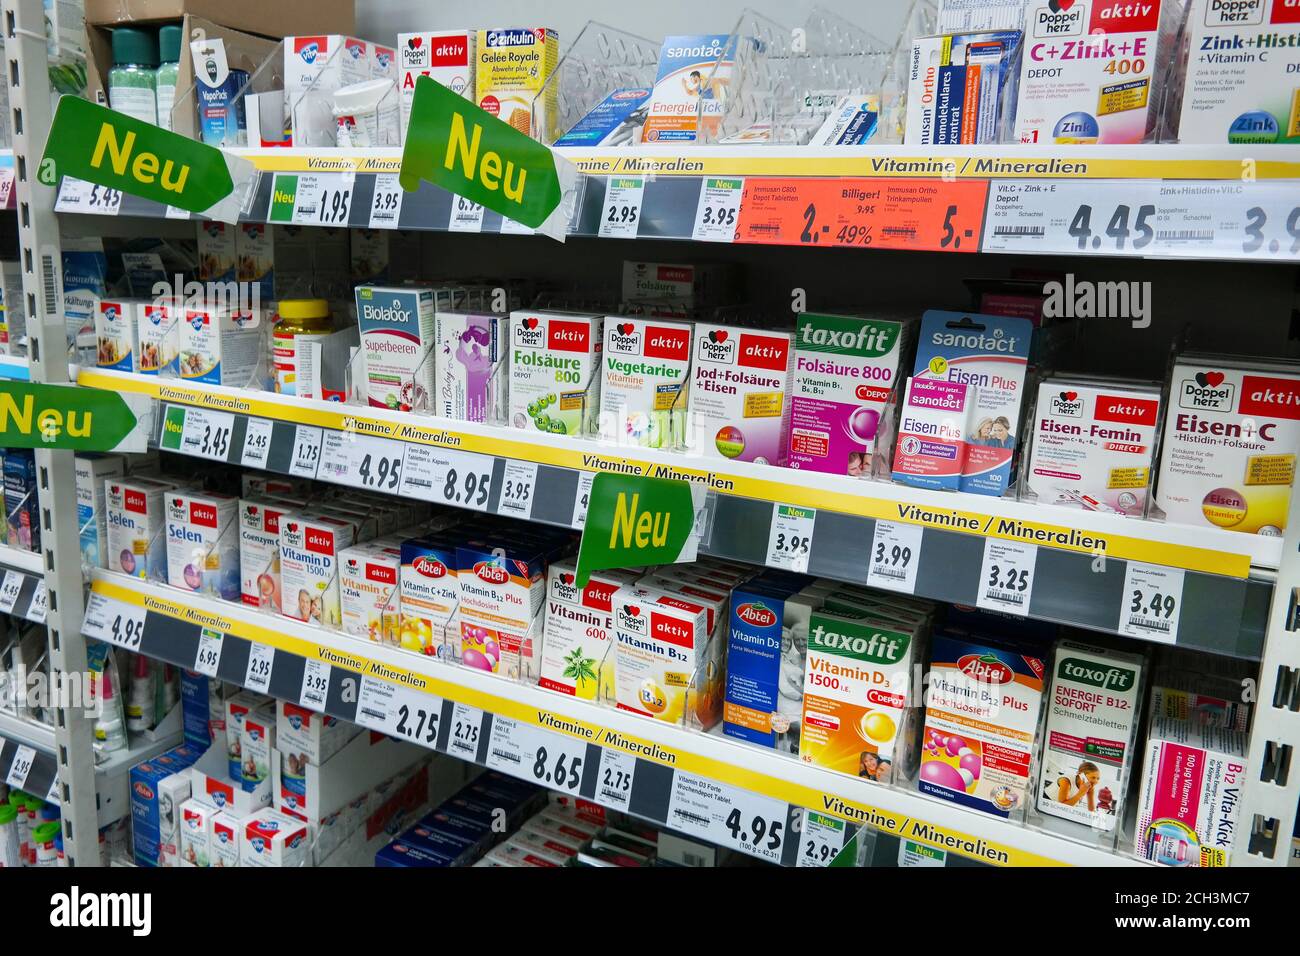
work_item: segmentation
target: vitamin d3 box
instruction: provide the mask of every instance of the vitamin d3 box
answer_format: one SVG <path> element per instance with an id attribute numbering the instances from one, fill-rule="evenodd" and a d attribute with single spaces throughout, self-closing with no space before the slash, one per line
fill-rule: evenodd
<path id="1" fill-rule="evenodd" d="M 539 138 L 548 144 L 555 139 L 556 89 L 547 83 L 558 62 L 559 38 L 553 28 L 488 29 L 477 31 L 474 93 L 480 107 L 526 135 L 533 135 L 534 125 L 540 124 Z"/>
<path id="2" fill-rule="evenodd" d="M 167 529 L 167 578 L 170 585 L 234 601 L 240 598 L 239 534 L 236 521 L 240 499 L 223 494 L 176 491 L 167 495 L 166 513 Z"/>
<path id="3" fill-rule="evenodd" d="M 1163 85 L 1181 25 L 1183 6 L 1179 0 L 1088 0 L 1067 4 L 1029 0 L 1026 6 L 1025 45 L 1016 118 L 1016 135 L 1021 143 L 1042 144 L 1142 143 L 1154 131 L 1163 99 Z"/>
<path id="4" fill-rule="evenodd" d="M 880 421 L 898 383 L 900 357 L 910 338 L 909 327 L 894 321 L 806 313 L 799 316 L 796 328 L 789 465 L 794 468 L 860 477 L 871 475 Z"/>
<path id="5" fill-rule="evenodd" d="M 814 610 L 810 615 L 799 750 L 801 761 L 884 783 L 909 777 L 910 756 L 903 752 L 909 736 L 907 728 L 914 725 L 909 714 L 918 706 L 911 685 L 911 669 L 919 657 L 919 635 L 889 621 Z"/>
<path id="6" fill-rule="evenodd" d="M 1029 647 L 940 634 L 934 638 L 930 664 L 918 791 L 997 816 L 1021 819 L 1029 795 L 1030 774 L 1047 664 Z"/>
<path id="7" fill-rule="evenodd" d="M 165 531 L 164 496 L 176 487 L 170 482 L 157 481 L 146 478 L 114 479 L 106 481 L 107 540 L 107 568 L 140 578 L 165 577 L 167 554 Z"/>
<path id="8" fill-rule="evenodd" d="M 416 79 L 423 74 L 472 102 L 476 102 L 474 95 L 474 73 L 476 66 L 476 31 L 460 30 L 417 33 L 403 33 L 398 35 L 399 78 L 401 101 L 401 126 L 403 142 L 409 119 Z"/>
<path id="9" fill-rule="evenodd" d="M 718 325 L 697 324 L 694 333 L 693 364 L 688 443 L 704 456 L 785 466 L 788 455 L 791 418 L 790 397 L 792 386 L 792 334 L 733 328 Z"/>
<path id="10" fill-rule="evenodd" d="M 1239 806 L 1247 779 L 1247 739 L 1242 731 L 1157 716 L 1151 722 L 1144 757 L 1134 855 L 1162 865 L 1186 867 L 1220 867 L 1229 865 L 1232 843 L 1241 824 Z"/>
<path id="11" fill-rule="evenodd" d="M 679 448 L 684 443 L 689 401 L 689 372 L 691 352 L 692 326 L 682 323 L 608 316 L 604 324 L 604 367 L 600 398 L 600 432 L 603 440 L 618 444 L 657 448 Z"/>
<path id="12" fill-rule="evenodd" d="M 279 541 L 283 598 L 282 614 L 318 626 L 337 629 L 341 624 L 338 560 L 338 552 L 353 544 L 353 526 L 346 520 L 311 512 L 300 512 L 281 517 Z"/>
<path id="13" fill-rule="evenodd" d="M 180 331 L 182 307 L 172 303 L 157 301 L 140 303 L 136 312 L 137 369 L 142 374 L 175 377 L 179 371 Z"/>
<path id="14" fill-rule="evenodd" d="M 613 594 L 618 588 L 631 585 L 635 579 L 635 573 L 618 570 L 594 571 L 586 587 L 578 588 L 575 580 L 576 564 L 573 560 L 552 562 L 548 570 L 545 626 L 540 669 L 540 686 L 583 699 L 604 701 L 615 697 L 612 607 Z"/>
<path id="15" fill-rule="evenodd" d="M 1184 355 L 1176 361 L 1171 377 L 1169 406 L 1166 414 L 1156 500 L 1171 522 L 1280 536 L 1285 527 L 1300 440 L 1300 366 L 1276 360 L 1225 359 L 1202 355 Z"/>
<path id="16" fill-rule="evenodd" d="M 1122 814 L 1133 756 L 1134 731 L 1141 718 L 1142 679 L 1145 662 L 1142 656 L 1063 640 L 1056 645 L 1051 686 L 1047 699 L 1047 719 L 1038 771 L 1040 783 L 1036 806 L 1040 812 L 1108 832 L 1115 830 Z"/>
<path id="17" fill-rule="evenodd" d="M 434 292 L 425 289 L 359 286 L 356 291 L 356 304 L 366 375 L 365 388 L 370 406 L 405 411 L 424 404 L 433 393 L 435 361 L 432 354 L 435 339 L 436 317 Z"/>
<path id="18" fill-rule="evenodd" d="M 1192 0 L 1188 30 L 1191 38 L 1178 135 L 1182 143 L 1292 143 L 1300 141 L 1300 5 L 1293 0 Z"/>
<path id="19" fill-rule="evenodd" d="M 511 314 L 510 343 L 509 422 L 513 427 L 553 434 L 587 436 L 595 433 L 598 418 L 603 340 L 603 316 L 571 313 L 517 311 Z"/>
<path id="20" fill-rule="evenodd" d="M 1024 480 L 1040 504 L 1058 504 L 1088 510 L 1142 517 L 1145 511 L 1160 417 L 1160 389 L 1123 383 L 1094 385 L 1080 380 L 1053 378 L 1040 383 L 1029 467 Z"/>
<path id="21" fill-rule="evenodd" d="M 618 708 L 671 723 L 707 731 L 721 717 L 721 688 L 716 686 L 717 674 L 711 682 L 704 665 L 708 645 L 707 611 L 705 607 L 655 590 L 628 587 L 617 590 L 612 599 L 614 622 L 616 699 Z"/>
<path id="22" fill-rule="evenodd" d="M 265 358 L 266 342 L 260 314 L 256 311 L 232 310 L 215 306 L 210 308 L 185 308 L 183 321 L 178 324 L 180 376 L 183 380 L 237 387 L 257 387 L 254 379 Z"/>
<path id="23" fill-rule="evenodd" d="M 505 344 L 508 333 L 508 318 L 500 315 L 439 311 L 436 322 L 437 338 L 437 363 L 434 400 L 435 415 L 460 421 L 497 423 L 505 401 L 508 384 Z"/>

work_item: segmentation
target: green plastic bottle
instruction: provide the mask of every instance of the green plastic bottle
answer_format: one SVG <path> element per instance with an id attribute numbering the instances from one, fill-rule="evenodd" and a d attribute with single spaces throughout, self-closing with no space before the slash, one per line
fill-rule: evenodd
<path id="1" fill-rule="evenodd" d="M 119 27 L 113 30 L 112 40 L 113 66 L 109 73 L 109 103 L 112 108 L 129 116 L 157 125 L 158 119 L 156 85 L 156 73 L 158 65 L 158 47 L 156 34 L 145 30 L 127 27 Z"/>
<path id="2" fill-rule="evenodd" d="M 160 64 L 156 72 L 156 87 L 157 121 L 159 126 L 170 131 L 172 127 L 172 113 L 178 76 L 182 31 L 180 25 L 165 25 L 160 28 L 158 39 Z"/>

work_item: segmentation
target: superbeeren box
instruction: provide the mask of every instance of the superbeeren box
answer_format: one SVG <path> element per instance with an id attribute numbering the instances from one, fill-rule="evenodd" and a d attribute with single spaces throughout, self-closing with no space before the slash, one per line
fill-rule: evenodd
<path id="1" fill-rule="evenodd" d="M 365 389 L 369 404 L 373 407 L 408 410 L 428 402 L 434 391 L 435 361 L 432 355 L 435 341 L 436 317 L 434 293 L 429 289 L 359 286 L 356 290 L 356 303 L 366 375 Z"/>
<path id="2" fill-rule="evenodd" d="M 658 448 L 678 448 L 684 443 L 690 395 L 689 379 L 692 327 L 683 323 L 620 317 L 607 317 L 604 324 L 603 374 L 600 395 L 599 427 L 601 439 L 619 444 Z"/>
<path id="3" fill-rule="evenodd" d="M 785 466 L 787 460 L 791 422 L 792 358 L 792 334 L 697 323 L 694 335 L 688 445 L 704 456 Z"/>
<path id="4" fill-rule="evenodd" d="M 509 406 L 508 420 L 511 426 L 545 433 L 585 436 L 596 433 L 602 372 L 600 361 L 603 347 L 603 317 L 598 315 L 558 312 L 514 311 L 510 317 Z"/>

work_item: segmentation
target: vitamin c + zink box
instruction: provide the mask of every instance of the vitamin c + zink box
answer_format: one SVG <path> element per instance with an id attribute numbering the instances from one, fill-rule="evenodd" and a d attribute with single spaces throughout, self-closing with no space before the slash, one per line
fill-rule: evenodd
<path id="1" fill-rule="evenodd" d="M 343 630 L 348 634 L 375 642 L 397 645 L 400 626 L 399 580 L 401 569 L 401 551 L 375 542 L 345 549 L 339 553 L 340 571 L 340 594 Z"/>
<path id="2" fill-rule="evenodd" d="M 701 324 L 695 326 L 688 443 L 705 456 L 786 466 L 791 420 L 790 395 L 792 384 L 792 334 Z"/>
<path id="3" fill-rule="evenodd" d="M 399 646 L 411 652 L 440 657 L 450 656 L 452 649 L 448 644 L 454 640 L 448 632 L 456 631 L 455 638 L 460 637 L 456 625 L 456 614 L 460 599 L 457 572 L 456 545 L 453 539 L 444 536 L 405 540 L 401 545 Z"/>
<path id="4" fill-rule="evenodd" d="M 552 434 L 587 436 L 596 432 L 602 368 L 600 362 L 603 346 L 603 317 L 573 313 L 517 311 L 510 316 L 510 342 L 509 421 L 512 427 Z"/>
<path id="5" fill-rule="evenodd" d="M 435 372 L 432 354 L 436 327 L 434 292 L 426 289 L 361 286 L 356 289 L 357 312 L 366 374 L 365 387 L 369 406 L 407 411 L 424 404 L 432 396 Z"/>
<path id="6" fill-rule="evenodd" d="M 1229 359 L 1203 355 L 1185 355 L 1176 360 L 1171 377 L 1156 500 L 1170 522 L 1278 536 L 1284 533 L 1300 440 L 1300 365 L 1274 360 Z"/>
<path id="7" fill-rule="evenodd" d="M 600 397 L 600 433 L 603 440 L 619 444 L 658 448 L 679 448 L 684 442 L 690 391 L 688 373 L 691 355 L 692 327 L 688 324 L 609 316 L 604 323 L 604 366 Z"/>

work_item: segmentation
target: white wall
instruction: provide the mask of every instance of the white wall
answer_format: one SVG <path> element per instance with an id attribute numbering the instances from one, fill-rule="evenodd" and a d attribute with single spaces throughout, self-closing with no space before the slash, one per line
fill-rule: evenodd
<path id="1" fill-rule="evenodd" d="M 614 4 L 592 0 L 563 0 L 547 4 L 517 0 L 478 0 L 472 3 L 435 2 L 431 0 L 356 0 L 358 34 L 365 38 L 392 44 L 397 33 L 429 29 L 549 26 L 559 31 L 562 54 L 565 43 L 572 40 L 590 19 L 657 41 L 669 34 L 728 33 L 747 6 L 783 25 L 796 26 L 804 22 L 813 4 L 807 0 L 777 3 L 763 0 L 651 0 L 647 2 Z M 905 0 L 820 0 L 818 5 L 887 40 L 897 36 Z"/>

